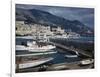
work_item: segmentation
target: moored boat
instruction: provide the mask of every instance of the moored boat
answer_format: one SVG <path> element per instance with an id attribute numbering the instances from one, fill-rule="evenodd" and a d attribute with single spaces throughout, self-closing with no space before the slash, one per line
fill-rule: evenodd
<path id="1" fill-rule="evenodd" d="M 56 46 L 47 44 L 43 45 L 42 43 L 42 46 L 39 42 L 39 44 L 35 43 L 37 42 L 35 41 L 31 42 L 27 42 L 27 46 L 23 45 L 16 45 L 16 50 L 27 50 L 31 52 L 45 52 L 56 48 Z"/>
<path id="2" fill-rule="evenodd" d="M 79 56 L 77 55 L 65 55 L 65 57 L 70 58 L 75 58 Z"/>
<path id="3" fill-rule="evenodd" d="M 33 67 L 46 63 L 54 59 L 51 57 L 48 58 L 46 58 L 34 60 L 34 59 L 30 61 L 29 60 L 27 61 L 17 61 L 16 64 L 16 69 L 21 69 Z"/>

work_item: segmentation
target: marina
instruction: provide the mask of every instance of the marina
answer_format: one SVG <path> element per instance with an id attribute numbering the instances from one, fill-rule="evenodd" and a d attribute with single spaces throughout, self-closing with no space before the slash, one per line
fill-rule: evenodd
<path id="1" fill-rule="evenodd" d="M 60 45 L 55 43 L 49 41 L 49 42 L 46 43 L 51 44 L 57 47 L 55 49 L 43 52 L 31 52 L 27 50 L 16 50 L 16 59 L 18 58 L 22 59 L 22 60 L 26 58 L 27 59 L 29 60 L 25 62 L 27 62 L 26 65 L 25 63 L 23 66 L 25 66 L 27 65 L 28 68 L 23 68 L 19 67 L 19 69 L 17 66 L 16 71 L 17 72 L 30 72 L 41 71 L 45 70 L 45 71 L 60 70 L 76 69 L 84 69 L 89 67 L 90 69 L 90 67 L 93 68 L 93 64 L 90 62 L 87 66 L 87 63 L 85 66 L 81 65 L 81 62 L 84 58 L 79 57 L 81 56 L 80 53 L 82 52 L 75 51 L 76 49 L 74 51 L 74 47 L 73 50 L 69 47 L 67 47 L 62 45 L 58 46 Z M 33 61 L 30 61 L 33 63 L 31 63 L 28 62 L 30 59 L 33 59 L 31 58 L 35 59 L 35 58 L 39 58 L 39 59 L 37 59 L 37 62 L 39 62 L 39 60 L 41 58 L 44 58 L 44 62 L 41 63 L 41 61 L 39 65 L 39 63 L 38 64 Z M 17 42 L 17 44 L 21 44 L 20 41 L 20 39 L 23 39 L 22 43 L 23 41 L 25 42 L 24 40 L 26 40 L 24 37 L 24 39 L 22 38 L 16 38 Z M 48 61 L 45 60 L 45 58 L 50 58 L 48 57 L 52 57 L 52 60 Z M 90 57 L 90 60 L 92 55 L 90 54 L 89 54 L 90 56 L 88 56 L 88 54 L 84 52 L 86 55 L 82 54 L 85 55 L 83 56 Z M 28 41 L 32 41 L 32 39 L 27 39 L 27 40 L 26 42 Z M 30 65 L 29 65 L 30 63 L 31 65 L 32 64 L 31 68 Z M 22 65 L 19 65 L 21 66 L 22 66 Z M 28 64 L 27 63 L 29 63 L 29 64 Z M 37 65 L 34 65 L 35 64 Z"/>
<path id="2" fill-rule="evenodd" d="M 89 27 L 88 23 L 83 20 L 80 19 L 80 17 L 84 16 L 83 13 L 84 12 L 78 14 L 77 10 L 74 8 L 70 8 L 73 9 L 74 9 L 72 13 L 74 13 L 72 15 L 66 14 L 70 7 L 62 7 L 67 9 L 66 10 L 59 7 L 53 6 L 52 7 L 48 6 L 42 6 L 36 5 L 38 6 L 32 5 L 31 4 L 32 8 L 23 8 L 23 6 L 28 7 L 31 5 L 16 4 L 15 23 L 15 68 L 16 66 L 15 71 L 16 73 L 31 72 L 53 71 L 64 70 L 84 69 L 93 69 L 95 60 L 94 57 L 94 49 L 94 29 L 91 29 L 95 27 Z M 47 11 L 51 8 L 52 9 L 56 8 L 54 9 L 58 10 L 58 12 L 62 11 L 62 13 L 65 13 L 64 16 L 62 15 L 53 14 L 49 11 Z M 89 8 L 83 8 L 87 10 L 85 14 L 87 18 L 88 12 L 90 12 Z M 81 12 L 81 10 L 86 11 L 81 8 L 76 8 L 79 9 Z M 45 7 L 49 9 L 45 11 Z M 43 7 L 41 9 L 37 8 L 39 7 Z M 87 20 L 90 21 L 91 19 Z M 93 10 L 94 9 L 90 10 L 93 11 Z M 73 15 L 76 14 L 75 16 Z M 92 15 L 94 14 L 89 14 Z M 78 18 L 73 18 L 76 17 Z"/>
<path id="3" fill-rule="evenodd" d="M 67 63 L 67 62 L 55 64 L 45 64 L 37 67 L 26 69 L 18 69 L 20 70 L 16 72 L 28 72 L 26 71 L 31 72 L 35 72 L 40 71 L 38 72 L 45 71 L 52 71 L 56 70 L 54 71 L 63 70 L 69 70 L 74 69 L 72 70 L 83 69 L 90 69 L 94 68 L 94 65 L 91 63 L 87 65 L 83 65 L 82 66 L 81 61 L 77 61 L 75 62 Z"/>

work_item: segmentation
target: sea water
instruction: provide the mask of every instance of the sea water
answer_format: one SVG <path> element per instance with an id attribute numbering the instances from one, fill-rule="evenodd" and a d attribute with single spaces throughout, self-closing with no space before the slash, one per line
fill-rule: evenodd
<path id="1" fill-rule="evenodd" d="M 51 61 L 50 62 L 54 64 L 60 63 L 69 62 L 67 63 L 72 62 L 78 61 L 82 58 L 77 57 L 73 58 L 66 58 L 65 55 L 71 55 L 71 53 L 67 50 L 65 51 L 58 48 L 57 47 L 54 51 L 58 52 L 57 53 L 45 55 L 41 55 L 44 56 L 52 57 L 55 58 Z M 70 39 L 53 39 L 54 41 L 59 40 L 60 40 L 60 42 L 66 41 L 64 42 L 70 41 L 83 42 L 84 43 L 85 42 L 92 41 L 93 43 L 94 39 L 93 37 L 79 37 L 81 38 L 73 39 L 74 38 Z M 16 38 L 16 45 L 21 45 L 22 42 L 27 43 L 27 41 L 32 41 L 32 39 L 28 39 Z M 27 54 L 35 54 L 33 52 L 23 51 L 16 51 L 16 55 Z M 62 52 L 67 52 L 65 53 L 60 53 Z"/>

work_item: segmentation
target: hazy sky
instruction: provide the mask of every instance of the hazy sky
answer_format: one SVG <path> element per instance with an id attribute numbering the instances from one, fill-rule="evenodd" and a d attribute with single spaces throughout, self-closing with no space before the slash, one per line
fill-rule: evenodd
<path id="1" fill-rule="evenodd" d="M 38 5 L 29 5 L 17 4 L 16 6 L 17 8 L 32 9 L 36 9 L 45 11 L 57 16 L 62 17 L 66 19 L 73 20 L 78 20 L 82 22 L 86 25 L 93 28 L 94 26 L 94 9 L 92 8 L 81 8 L 77 7 L 79 8 L 75 7 L 64 7 L 50 6 L 44 6 L 40 5 L 42 6 Z"/>

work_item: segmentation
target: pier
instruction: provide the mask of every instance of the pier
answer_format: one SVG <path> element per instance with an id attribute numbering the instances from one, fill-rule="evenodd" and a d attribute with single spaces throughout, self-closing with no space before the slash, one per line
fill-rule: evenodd
<path id="1" fill-rule="evenodd" d="M 72 47 L 70 47 L 63 45 L 62 44 L 49 41 L 48 43 L 55 45 L 55 46 L 63 49 L 72 51 L 78 53 L 79 53 L 88 57 L 92 57 L 92 53 L 90 53 L 90 52 L 79 49 Z"/>
<path id="2" fill-rule="evenodd" d="M 86 68 L 90 69 L 93 68 L 93 64 L 90 64 L 81 66 L 80 63 L 82 61 L 76 61 L 78 62 L 73 62 L 69 63 L 65 62 L 65 63 L 54 64 L 48 67 L 47 69 L 48 71 L 59 70 L 63 70 L 76 69 L 88 69 Z"/>

